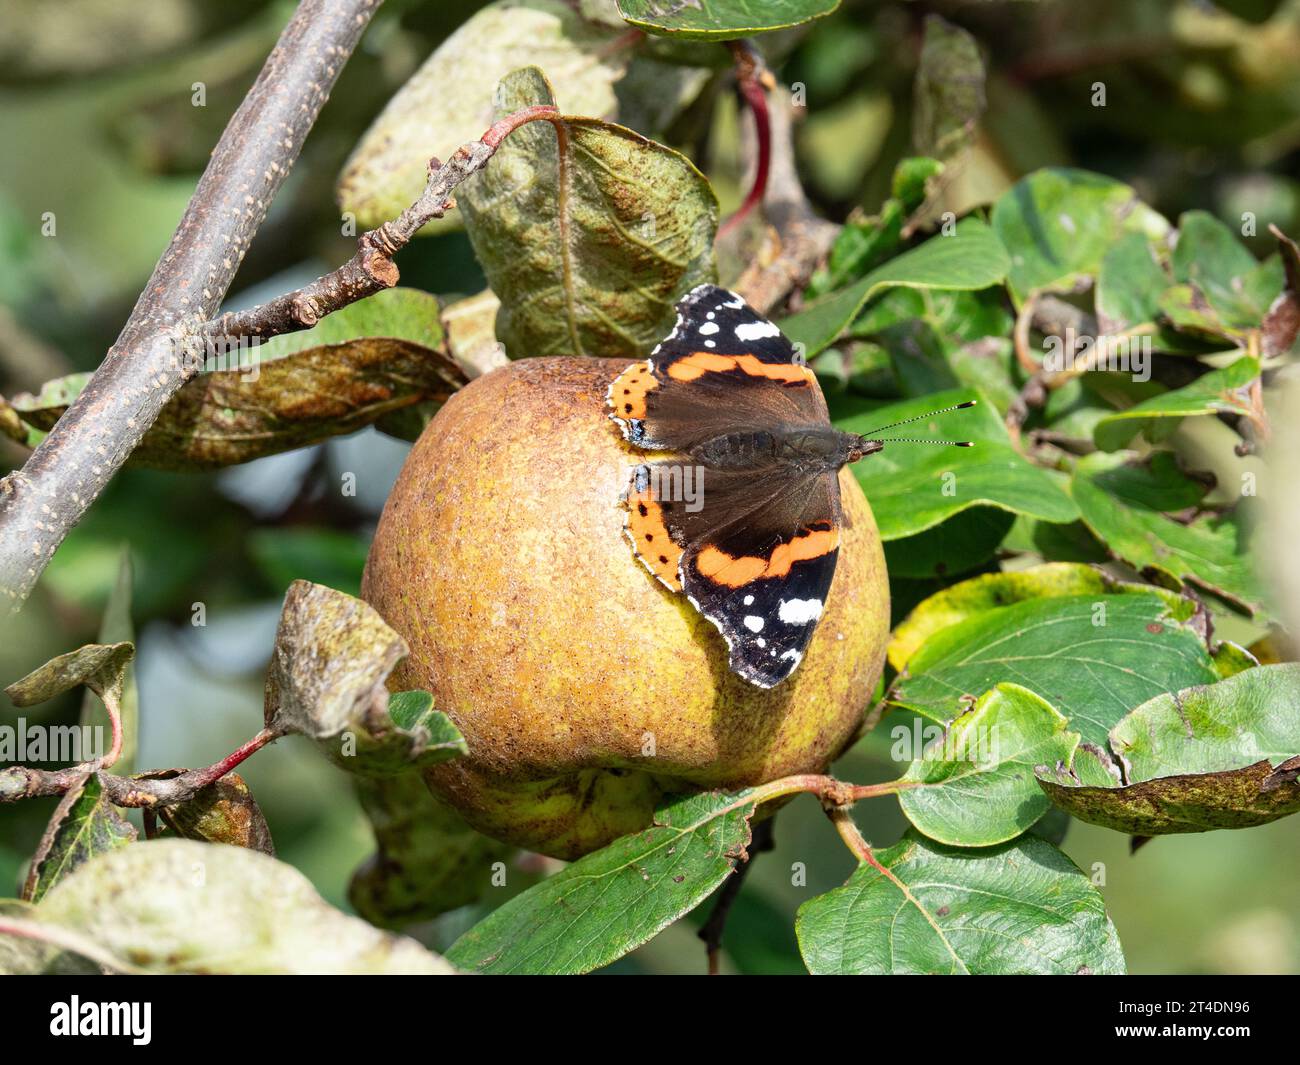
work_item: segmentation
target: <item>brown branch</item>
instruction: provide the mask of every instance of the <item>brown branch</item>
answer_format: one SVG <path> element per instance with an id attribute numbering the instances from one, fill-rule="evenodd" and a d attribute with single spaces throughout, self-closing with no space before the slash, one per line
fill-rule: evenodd
<path id="1" fill-rule="evenodd" d="M 736 40 L 727 43 L 733 54 L 738 88 L 754 119 L 756 154 L 752 184 L 740 208 L 722 223 L 717 234 L 719 240 L 737 227 L 765 198 L 771 161 L 771 125 L 768 102 L 768 93 L 775 88 L 775 80 L 760 54 L 750 41 Z"/>
<path id="2" fill-rule="evenodd" d="M 125 777 L 99 771 L 98 775 L 107 798 L 117 806 L 143 809 L 149 811 L 185 802 L 232 771 L 252 754 L 283 736 L 284 732 L 273 729 L 264 729 L 229 755 L 210 766 L 178 772 L 166 771 L 152 775 L 148 773 Z M 88 769 L 95 770 L 93 763 L 55 770 L 45 770 L 21 766 L 12 766 L 0 771 L 0 803 L 30 798 L 64 794 L 84 778 Z"/>
<path id="3" fill-rule="evenodd" d="M 716 901 L 710 915 L 697 934 L 706 946 L 708 975 L 720 975 L 720 954 L 725 927 L 732 907 L 741 890 L 746 876 L 757 854 L 771 851 L 775 846 L 773 836 L 774 816 L 753 826 L 751 839 L 745 858 L 738 862 L 718 892 Z"/>
<path id="4" fill-rule="evenodd" d="M 769 94 L 769 119 L 771 126 L 771 161 L 763 207 L 764 214 L 772 229 L 770 240 L 774 247 L 757 256 L 733 286 L 750 304 L 762 313 L 768 313 L 781 304 L 790 294 L 806 285 L 814 270 L 827 256 L 841 227 L 817 215 L 808 200 L 798 176 L 794 155 L 793 134 L 793 104 L 789 92 L 779 88 Z"/>
<path id="5" fill-rule="evenodd" d="M 348 262 L 304 287 L 248 310 L 226 313 L 206 325 L 204 331 L 209 338 L 224 342 L 250 337 L 265 338 L 309 328 L 327 315 L 396 284 L 400 276 L 392 257 L 407 244 L 424 225 L 454 207 L 453 190 L 468 177 L 482 169 L 507 135 L 528 122 L 540 119 L 553 120 L 559 116 L 556 107 L 538 105 L 517 111 L 495 123 L 479 140 L 462 145 L 445 164 L 431 158 L 427 185 L 418 199 L 397 217 L 358 238 L 358 251 Z"/>
<path id="6" fill-rule="evenodd" d="M 199 326 L 216 312 L 274 196 L 283 183 L 343 67 L 381 0 L 302 0 L 259 75 L 223 133 L 177 229 L 118 338 L 84 390 L 21 468 L 0 481 L 0 589 L 14 611 L 27 598 L 53 553 L 138 444 L 168 400 L 201 367 Z"/>

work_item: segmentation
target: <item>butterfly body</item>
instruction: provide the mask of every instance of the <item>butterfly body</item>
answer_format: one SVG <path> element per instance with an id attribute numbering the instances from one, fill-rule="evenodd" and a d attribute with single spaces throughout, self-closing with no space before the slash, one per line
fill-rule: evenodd
<path id="1" fill-rule="evenodd" d="M 663 585 L 685 596 L 722 633 L 729 647 L 729 668 L 752 683 L 770 689 L 797 669 L 824 608 L 835 571 L 842 519 L 838 478 L 841 467 L 882 449 L 885 443 L 834 429 L 816 378 L 781 331 L 727 290 L 704 284 L 678 303 L 678 324 L 645 362 L 632 364 L 610 385 L 609 413 L 633 447 L 666 455 L 633 467 L 625 497 L 625 531 L 637 558 Z"/>

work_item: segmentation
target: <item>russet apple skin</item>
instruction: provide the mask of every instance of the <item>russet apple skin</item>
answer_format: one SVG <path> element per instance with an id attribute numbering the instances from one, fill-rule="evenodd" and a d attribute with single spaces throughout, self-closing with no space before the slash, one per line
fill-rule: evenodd
<path id="1" fill-rule="evenodd" d="M 820 622 L 799 669 L 775 689 L 760 690 L 729 671 L 724 638 L 688 601 L 659 584 L 636 559 L 624 534 L 621 499 L 632 466 L 643 459 L 607 416 L 606 391 L 628 359 L 542 358 L 516 361 L 468 384 L 443 407 L 414 445 L 383 511 L 366 568 L 362 594 L 408 642 L 411 650 L 389 679 L 393 690 L 428 689 L 465 735 L 470 754 L 424 771 L 429 788 L 484 834 L 555 857 L 572 859 L 646 826 L 665 791 L 751 786 L 791 774 L 823 771 L 855 734 L 881 674 L 889 617 L 888 583 L 881 545 L 868 503 L 848 468 L 840 472 L 844 520 L 837 570 Z"/>

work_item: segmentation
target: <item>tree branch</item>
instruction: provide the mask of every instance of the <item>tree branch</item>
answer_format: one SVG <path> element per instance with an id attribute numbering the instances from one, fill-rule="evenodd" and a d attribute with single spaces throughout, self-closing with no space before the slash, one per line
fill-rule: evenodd
<path id="1" fill-rule="evenodd" d="M 324 316 L 396 284 L 399 276 L 392 257 L 407 244 L 424 225 L 455 205 L 451 193 L 460 183 L 485 165 L 505 137 L 523 124 L 540 119 L 554 120 L 558 115 L 556 107 L 540 105 L 513 112 L 490 127 L 481 139 L 461 146 L 445 165 L 431 158 L 427 184 L 420 197 L 397 217 L 358 238 L 358 251 L 347 263 L 300 289 L 253 308 L 220 316 L 204 326 L 205 335 L 214 340 L 227 341 L 250 337 L 265 338 L 310 328 Z"/>
<path id="2" fill-rule="evenodd" d="M 31 591 L 53 553 L 131 453 L 172 395 L 201 367 L 200 325 L 216 312 L 274 196 L 283 183 L 342 68 L 381 0 L 302 0 L 259 75 L 225 130 L 179 225 L 119 337 L 82 393 L 20 469 L 0 480 L 0 590 L 16 611 Z"/>

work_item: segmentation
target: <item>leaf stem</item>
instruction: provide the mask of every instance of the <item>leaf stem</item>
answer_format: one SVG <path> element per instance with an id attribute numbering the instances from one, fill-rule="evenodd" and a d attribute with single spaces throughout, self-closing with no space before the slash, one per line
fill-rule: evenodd
<path id="1" fill-rule="evenodd" d="M 717 238 L 721 239 L 737 227 L 765 197 L 771 163 L 772 149 L 771 123 L 767 94 L 775 83 L 761 56 L 750 41 L 744 40 L 726 42 L 734 56 L 738 88 L 754 118 L 756 143 L 756 160 L 752 185 L 740 208 L 719 226 Z"/>

